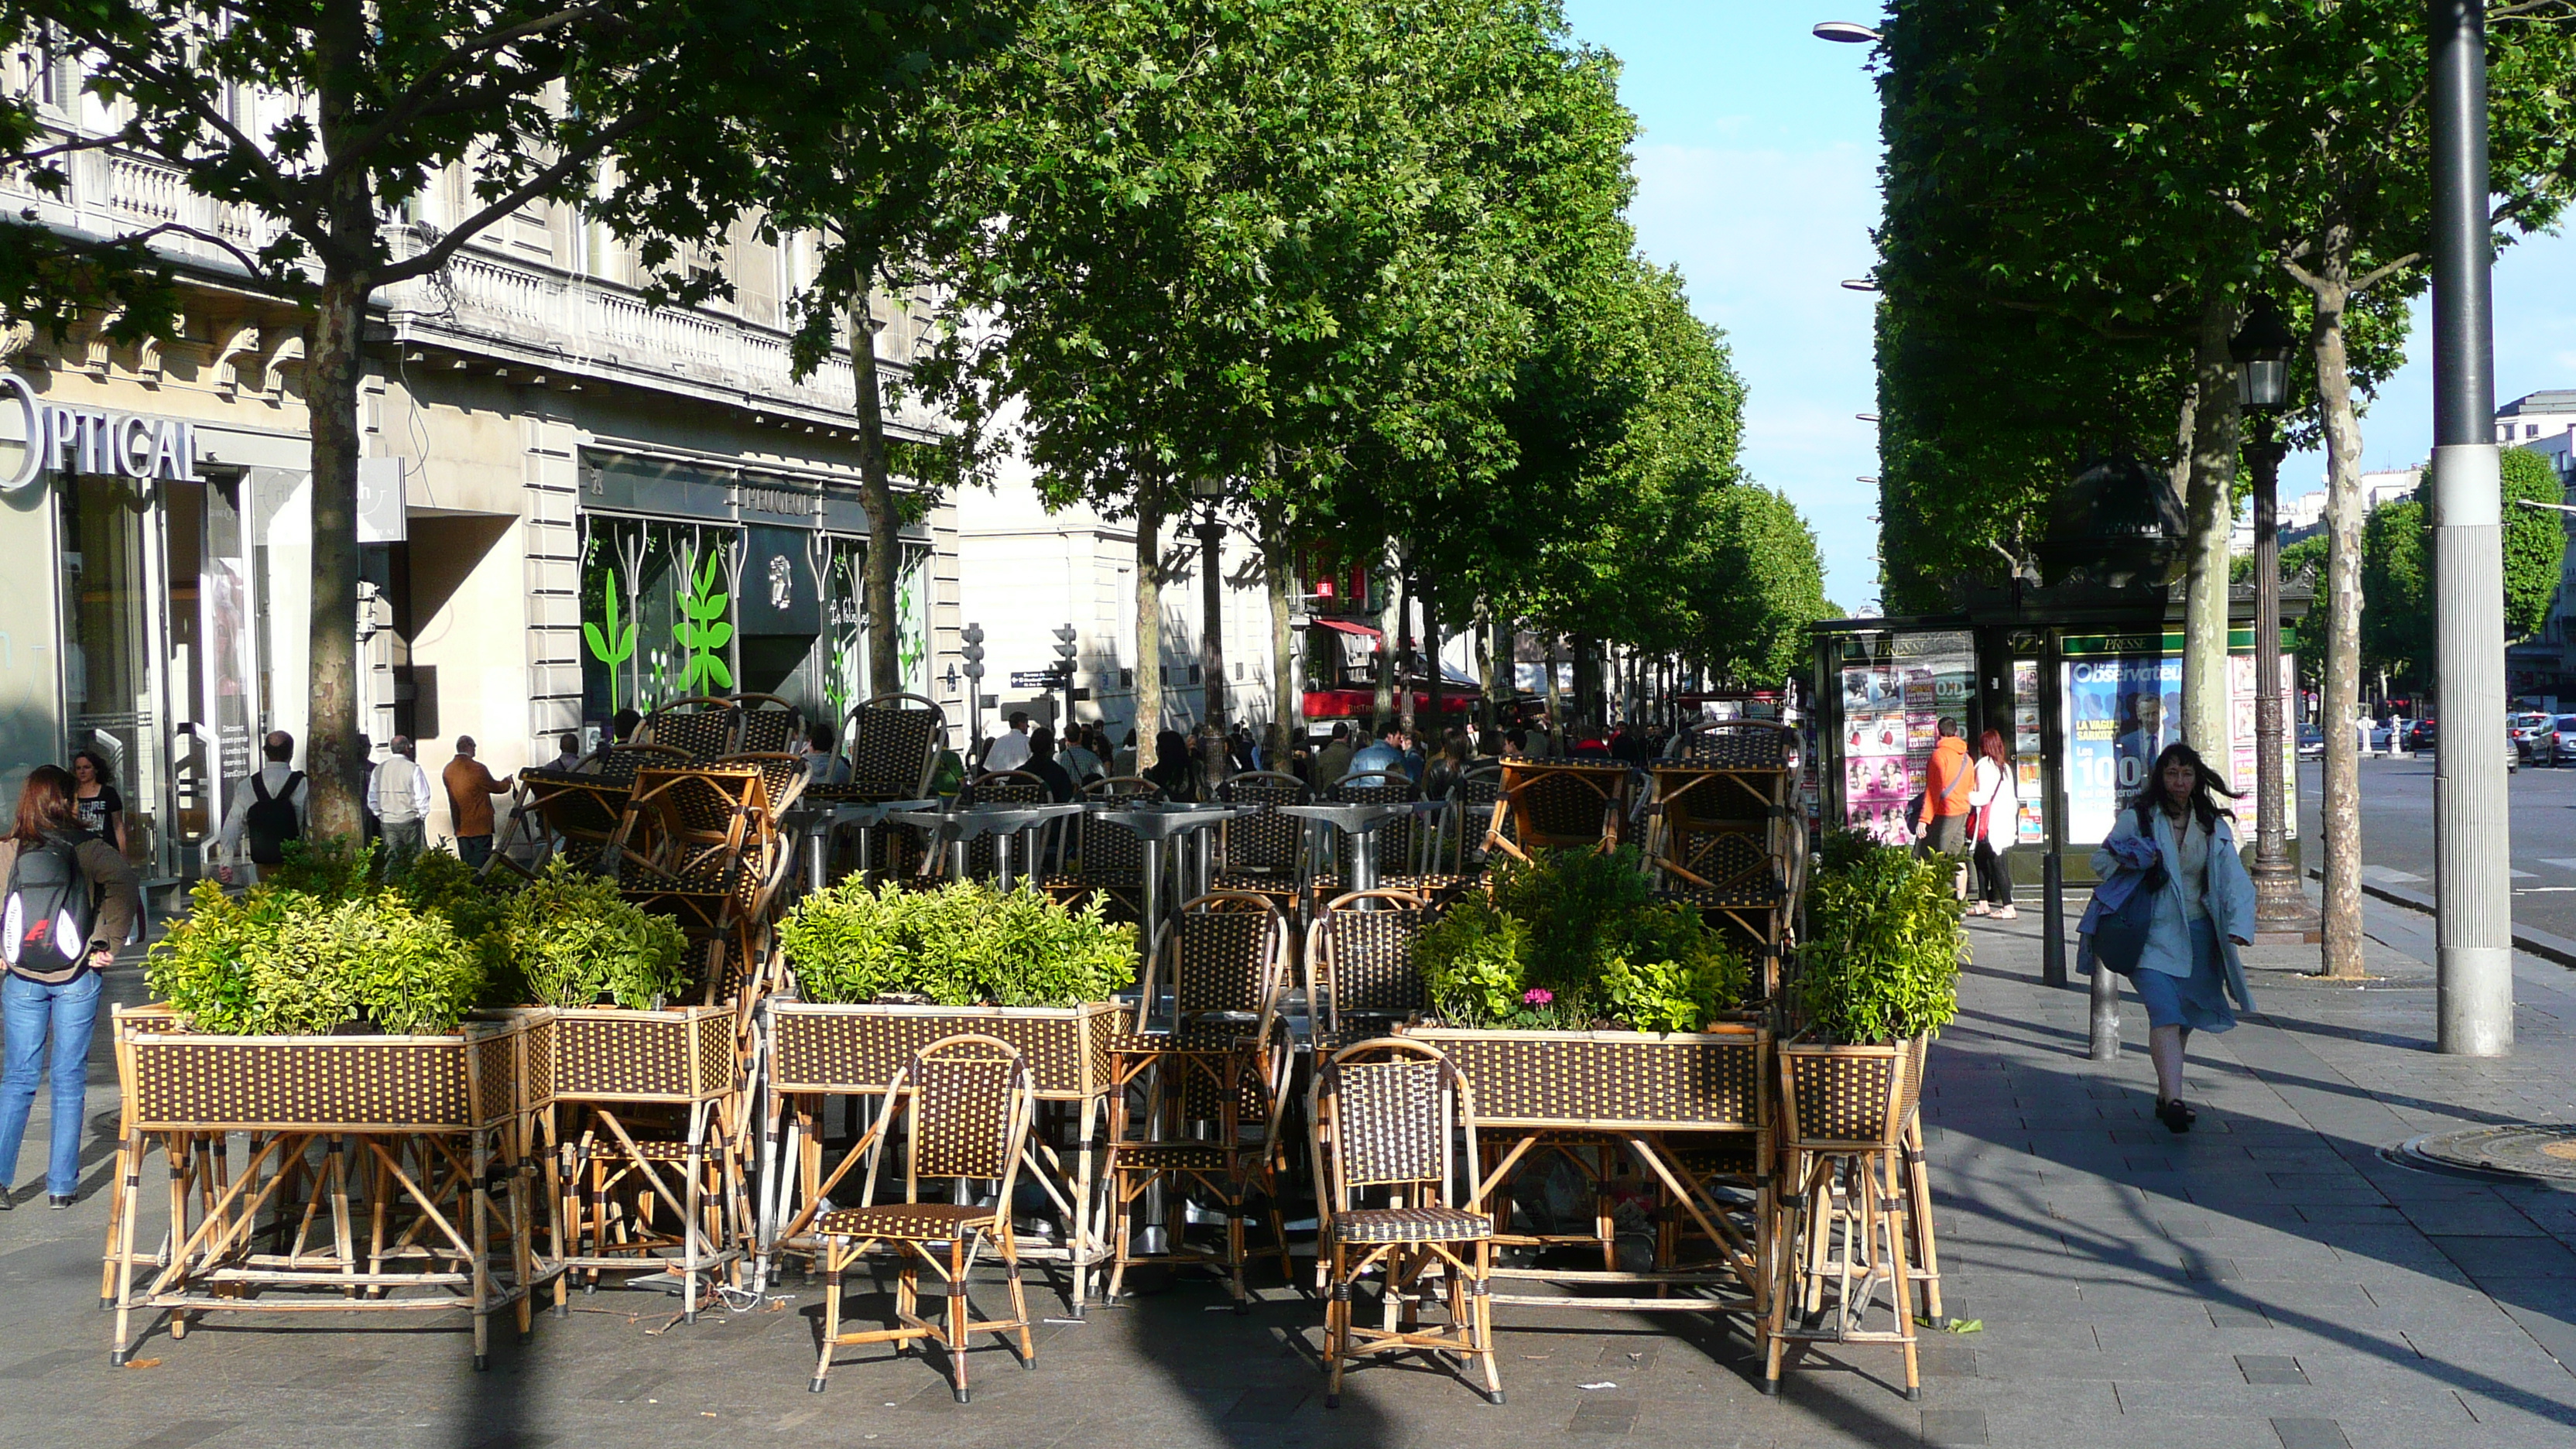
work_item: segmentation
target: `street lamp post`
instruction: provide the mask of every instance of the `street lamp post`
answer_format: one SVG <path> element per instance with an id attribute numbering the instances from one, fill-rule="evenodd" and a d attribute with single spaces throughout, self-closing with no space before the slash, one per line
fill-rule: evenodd
<path id="1" fill-rule="evenodd" d="M 2285 726 L 2279 651 L 2281 630 L 2277 491 L 2278 469 L 2287 449 L 2276 435 L 2276 416 L 2288 405 L 2288 366 L 2298 344 L 2272 299 L 2259 298 L 2229 349 L 2238 369 L 2240 405 L 2254 420 L 2255 434 L 2245 453 L 2254 470 L 2255 575 L 2257 600 L 2255 627 L 2257 850 L 2251 873 L 2256 889 L 2255 942 L 2263 944 L 2312 943 L 2321 940 L 2321 923 L 2286 852 L 2287 794 L 2283 763 Z"/>
<path id="2" fill-rule="evenodd" d="M 1200 547 L 1203 619 L 1200 655 L 1203 684 L 1203 713 L 1200 744 L 1207 778 L 1211 785 L 1223 777 L 1225 762 L 1226 691 L 1222 637 L 1223 584 L 1221 574 L 1224 525 L 1217 511 L 1226 491 L 1222 479 L 1203 477 L 1193 480 L 1192 490 L 1201 510 L 1194 530 Z"/>

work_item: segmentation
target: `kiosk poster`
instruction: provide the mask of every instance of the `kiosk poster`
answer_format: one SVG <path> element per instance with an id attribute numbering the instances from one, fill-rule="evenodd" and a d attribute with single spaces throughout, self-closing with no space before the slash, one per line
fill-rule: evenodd
<path id="1" fill-rule="evenodd" d="M 2040 662 L 2032 658 L 2014 661 L 2013 686 L 2013 736 L 2011 744 L 2019 804 L 2015 843 L 2037 846 L 2045 843 L 2043 750 L 2039 697 Z"/>
<path id="2" fill-rule="evenodd" d="M 1903 817 L 1908 796 L 1906 782 L 1907 724 L 1902 687 L 1894 670 L 1882 667 L 1856 666 L 1843 669 L 1843 735 L 1845 824 L 1885 844 L 1903 844 L 1908 838 Z"/>
<path id="3" fill-rule="evenodd" d="M 2126 656 L 2065 663 L 2065 699 L 2071 730 L 2067 761 L 2068 841 L 2095 843 L 2108 834 L 2121 803 L 2134 795 L 2161 749 L 2179 736 L 2182 663 L 2178 656 Z"/>

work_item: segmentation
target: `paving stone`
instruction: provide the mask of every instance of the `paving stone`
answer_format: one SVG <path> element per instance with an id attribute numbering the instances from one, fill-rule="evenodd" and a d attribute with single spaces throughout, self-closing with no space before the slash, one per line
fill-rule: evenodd
<path id="1" fill-rule="evenodd" d="M 1922 1442 L 1928 1445 L 1983 1445 L 1989 1442 L 1985 1411 L 1976 1409 L 1928 1409 L 1922 1412 Z"/>
<path id="2" fill-rule="evenodd" d="M 2305 1385 L 2310 1382 L 2295 1357 L 2280 1355 L 2237 1355 L 2235 1361 L 2246 1383 L 2261 1385 Z"/>
<path id="3" fill-rule="evenodd" d="M 2270 1423 L 2280 1440 L 2282 1449 L 2350 1449 L 2349 1442 L 2338 1423 L 2331 1419 L 2303 1418 L 2273 1418 Z"/>

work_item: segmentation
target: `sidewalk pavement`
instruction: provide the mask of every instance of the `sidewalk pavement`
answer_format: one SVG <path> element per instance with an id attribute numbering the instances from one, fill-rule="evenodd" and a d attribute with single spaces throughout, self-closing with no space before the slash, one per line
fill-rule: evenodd
<path id="1" fill-rule="evenodd" d="M 2357 989 L 2257 969 L 2258 1017 L 2192 1047 L 2198 1129 L 2177 1139 L 2154 1121 L 2142 1010 L 2125 1002 L 2122 1060 L 2086 1060 L 2084 990 L 2038 987 L 2037 919 L 1975 924 L 1960 1017 L 1936 1047 L 1926 1097 L 1948 1311 L 1983 1331 L 1925 1334 L 1926 1396 L 1906 1403 L 1892 1349 L 1823 1350 L 1769 1400 L 1741 1326 L 1682 1318 L 1507 1308 L 1501 1348 L 1509 1405 L 1495 1409 L 1448 1377 L 1397 1364 L 1354 1371 L 1339 1411 L 1322 1409 L 1318 1305 L 1271 1283 L 1246 1317 L 1202 1280 L 1043 1328 L 1036 1373 L 978 1351 L 973 1405 L 955 1407 L 932 1360 L 846 1350 L 820 1399 L 805 1392 L 819 1290 L 788 1282 L 785 1301 L 660 1332 L 677 1304 L 648 1290 L 602 1291 L 516 1348 L 502 1328 L 491 1373 L 469 1371 L 461 1315 L 350 1324 L 315 1314 L 241 1319 L 143 1343 L 136 1368 L 110 1370 L 96 1298 L 107 1142 L 95 1139 L 80 1207 L 58 1214 L 26 1201 L 0 1221 L 0 1445 L 227 1449 L 227 1445 L 612 1446 L 723 1440 L 803 1445 L 1442 1446 L 1609 1439 L 1690 1447 L 1957 1444 L 2276 1449 L 2566 1446 L 2576 1435 L 2576 1194 L 2434 1176 L 2386 1162 L 2379 1150 L 2423 1130 L 2503 1120 L 2576 1122 L 2576 973 L 2518 957 L 2518 1053 L 2495 1063 L 2433 1055 L 2429 920 L 2372 901 L 2372 980 Z M 113 1091 L 102 1039 L 89 1115 L 112 1129 Z M 2256 951 L 2257 968 L 2304 966 L 2314 951 Z"/>

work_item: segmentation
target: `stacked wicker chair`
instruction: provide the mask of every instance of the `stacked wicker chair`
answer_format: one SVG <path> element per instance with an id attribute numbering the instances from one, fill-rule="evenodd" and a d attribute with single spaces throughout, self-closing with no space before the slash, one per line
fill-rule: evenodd
<path id="1" fill-rule="evenodd" d="M 853 709 L 843 726 L 838 747 L 838 761 L 848 766 L 846 782 L 808 784 L 803 799 L 811 805 L 871 804 L 927 798 L 946 735 L 945 713 L 935 701 L 910 693 L 889 693 L 870 698 Z M 924 858 L 918 835 L 910 831 L 889 829 L 872 832 L 871 853 L 878 858 L 861 863 L 881 879 L 907 876 Z"/>
<path id="2" fill-rule="evenodd" d="M 1086 813 L 1067 822 L 1069 829 L 1061 870 L 1040 876 L 1041 887 L 1058 902 L 1077 907 L 1097 892 L 1108 899 L 1107 913 L 1115 920 L 1141 921 L 1144 911 L 1144 878 L 1146 854 L 1142 841 L 1131 828 L 1101 819 L 1097 813 Z M 1164 798 L 1161 789 L 1148 780 L 1134 776 L 1098 779 L 1083 789 L 1085 803 L 1122 806 L 1154 802 Z"/>
<path id="3" fill-rule="evenodd" d="M 1797 894 L 1803 885 L 1805 830 L 1796 813 L 1797 756 L 1795 731 L 1770 721 L 1703 723 L 1681 737 L 1672 755 L 1653 766 L 1652 817 L 1646 849 L 1663 894 L 1698 908 L 1706 919 L 1760 964 L 1763 995 L 1776 995 Z"/>
<path id="4" fill-rule="evenodd" d="M 810 1388 L 824 1392 L 835 1350 L 850 1345 L 927 1340 L 943 1349 L 956 1402 L 968 1403 L 967 1356 L 972 1334 L 992 1332 L 1013 1348 L 1023 1368 L 1035 1369 L 1036 1357 L 1010 1212 L 1018 1172 L 1027 1148 L 1035 1099 L 1030 1070 L 1020 1048 L 992 1035 L 960 1034 L 939 1039 L 917 1050 L 891 1083 L 858 1150 L 866 1165 L 861 1206 L 824 1211 L 811 1226 L 821 1243 L 826 1284 L 821 1353 Z M 892 1253 L 900 1263 L 891 1328 L 848 1333 L 839 1329 L 846 1272 L 872 1248 Z M 1006 1270 L 1011 1307 L 1009 1319 L 976 1321 L 966 1288 L 974 1255 L 987 1244 L 999 1252 Z M 883 1149 L 896 1131 L 906 1136 L 902 1202 L 877 1203 Z M 923 1199 L 925 1178 L 998 1185 L 990 1205 Z M 926 1263 L 946 1284 L 944 1323 L 917 1314 L 919 1273 Z"/>
<path id="5" fill-rule="evenodd" d="M 1258 1206 L 1264 1210 L 1283 1274 L 1294 1280 L 1277 1195 L 1285 1165 L 1281 1126 L 1292 1056 L 1280 1007 L 1289 973 L 1287 922 L 1271 900 L 1253 892 L 1217 892 L 1192 900 L 1158 934 L 1140 994 L 1137 1030 L 1116 1041 L 1107 1174 L 1111 1190 L 1112 1275 L 1108 1294 L 1115 1300 L 1129 1266 L 1139 1262 L 1197 1262 L 1221 1271 L 1239 1309 L 1249 1308 L 1245 1219 Z M 1140 1199 L 1159 1182 L 1218 1204 L 1228 1221 L 1221 1253 L 1194 1251 L 1175 1226 L 1169 1252 L 1149 1255 L 1136 1251 L 1133 1216 Z M 1175 1018 L 1168 1033 L 1144 1031 L 1164 982 L 1172 991 Z"/>
<path id="6" fill-rule="evenodd" d="M 487 878 L 496 870 L 508 870 L 531 879 L 558 855 L 587 870 L 602 870 L 608 846 L 622 823 L 637 772 L 644 767 L 684 764 L 688 758 L 677 749 L 647 744 L 609 745 L 574 771 L 529 767 L 516 772 L 511 810 L 501 835 L 480 873 Z"/>
<path id="7" fill-rule="evenodd" d="M 1621 842 L 1634 793 L 1634 773 L 1624 764 L 1544 760 L 1507 759 L 1502 763 L 1502 790 L 1487 824 L 1485 847 L 1525 860 L 1529 849 L 1610 849 Z"/>
<path id="8" fill-rule="evenodd" d="M 1429 898 L 1396 889 L 1383 889 L 1345 893 L 1327 903 L 1307 930 L 1305 951 L 1311 1020 L 1319 1049 L 1384 1034 L 1390 1027 L 1424 1014 L 1431 1002 L 1412 957 L 1414 941 L 1438 917 Z"/>
<path id="9" fill-rule="evenodd" d="M 1461 1189 L 1457 1144 L 1463 1139 L 1465 1164 L 1477 1161 L 1479 1144 L 1472 1096 L 1463 1074 L 1435 1048 L 1400 1037 L 1354 1043 L 1331 1053 L 1315 1070 L 1308 1106 L 1319 1207 L 1319 1249 L 1326 1286 L 1327 1408 L 1338 1407 L 1346 1364 L 1362 1356 L 1413 1352 L 1480 1362 L 1487 1400 L 1504 1403 L 1494 1355 L 1490 1292 L 1493 1223 Z M 1362 1327 L 1356 1320 L 1357 1283 L 1374 1271 L 1379 1277 L 1380 1326 Z M 1445 1291 L 1446 1325 L 1426 1326 L 1419 1305 L 1435 1275 Z"/>

